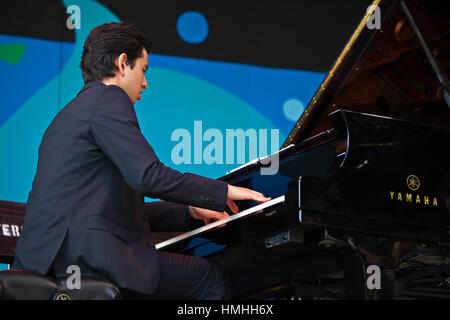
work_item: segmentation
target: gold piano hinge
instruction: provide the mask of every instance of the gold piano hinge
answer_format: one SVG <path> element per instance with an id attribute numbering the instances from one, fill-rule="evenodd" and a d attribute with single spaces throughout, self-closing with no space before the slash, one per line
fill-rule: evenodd
<path id="1" fill-rule="evenodd" d="M 310 117 L 312 110 L 322 96 L 323 92 L 328 85 L 331 80 L 334 76 L 356 41 L 367 24 L 368 20 L 372 14 L 369 10 L 365 15 L 339 55 L 333 66 L 328 73 L 311 100 L 300 118 L 297 122 L 293 129 L 288 136 L 281 148 L 283 148 L 293 143 L 293 139 L 297 134 L 298 132 L 305 124 L 306 119 Z M 374 0 L 371 6 L 378 6 L 381 0 Z"/>

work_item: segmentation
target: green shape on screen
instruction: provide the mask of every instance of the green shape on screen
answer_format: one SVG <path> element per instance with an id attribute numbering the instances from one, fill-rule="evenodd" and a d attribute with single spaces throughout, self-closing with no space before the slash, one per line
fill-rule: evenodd
<path id="1" fill-rule="evenodd" d="M 17 65 L 20 61 L 25 51 L 26 47 L 24 44 L 9 44 L 7 45 L 1 45 L 0 48 L 0 59 L 1 59 L 14 65 Z"/>

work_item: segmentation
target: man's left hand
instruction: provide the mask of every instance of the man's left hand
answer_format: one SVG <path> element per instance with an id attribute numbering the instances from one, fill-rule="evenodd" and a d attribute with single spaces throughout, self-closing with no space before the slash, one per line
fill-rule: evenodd
<path id="1" fill-rule="evenodd" d="M 230 216 L 225 212 L 220 212 L 206 209 L 197 207 L 189 206 L 189 212 L 192 217 L 199 220 L 202 220 L 207 224 L 211 223 L 211 219 L 215 220 L 219 220 Z"/>

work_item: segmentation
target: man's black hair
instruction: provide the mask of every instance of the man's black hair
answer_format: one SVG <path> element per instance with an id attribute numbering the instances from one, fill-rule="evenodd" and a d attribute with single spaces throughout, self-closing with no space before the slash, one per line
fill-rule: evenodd
<path id="1" fill-rule="evenodd" d="M 142 56 L 142 49 L 146 49 L 147 53 L 150 53 L 152 44 L 150 40 L 139 30 L 133 26 L 123 23 L 112 22 L 100 25 L 92 29 L 85 42 L 80 66 L 82 71 L 82 75 L 85 83 L 94 80 L 101 80 L 105 78 L 114 77 L 116 69 L 115 61 L 119 55 L 126 52 L 127 58 L 127 64 L 134 68 L 136 59 Z"/>

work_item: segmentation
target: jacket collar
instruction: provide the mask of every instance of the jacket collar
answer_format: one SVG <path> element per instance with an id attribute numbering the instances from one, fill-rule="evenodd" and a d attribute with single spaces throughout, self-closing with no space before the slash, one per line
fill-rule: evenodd
<path id="1" fill-rule="evenodd" d="M 90 88 L 100 86 L 106 86 L 105 84 L 97 80 L 92 80 L 85 84 L 84 86 L 77 95 Z"/>

